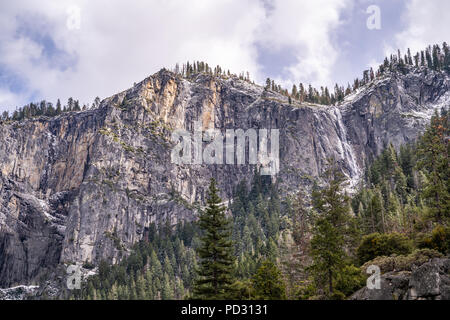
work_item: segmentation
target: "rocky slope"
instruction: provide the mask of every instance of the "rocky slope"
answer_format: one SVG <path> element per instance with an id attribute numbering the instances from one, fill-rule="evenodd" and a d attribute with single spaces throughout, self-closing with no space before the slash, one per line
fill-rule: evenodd
<path id="1" fill-rule="evenodd" d="M 393 271 L 383 274 L 380 279 L 380 289 L 369 289 L 365 287 L 356 292 L 350 299 L 355 300 L 450 300 L 450 258 L 435 258 L 417 267 L 410 271 Z"/>
<path id="2" fill-rule="evenodd" d="M 170 155 L 175 144 L 169 139 L 174 129 L 192 130 L 194 121 L 201 120 L 204 128 L 231 129 L 280 129 L 280 172 L 274 177 L 286 193 L 306 186 L 321 174 L 328 158 L 334 157 L 354 187 L 360 177 L 366 163 L 389 143 L 396 146 L 415 139 L 435 109 L 450 104 L 449 74 L 421 70 L 411 71 L 406 75 L 392 74 L 371 83 L 349 97 L 340 106 L 323 106 L 294 103 L 289 106 L 287 98 L 236 78 L 220 79 L 205 74 L 184 80 L 170 72 L 162 70 L 126 91 L 104 100 L 98 109 L 0 125 L 0 287 L 35 283 L 49 275 L 61 264 L 90 262 L 95 264 L 102 259 L 117 261 L 131 245 L 142 237 L 150 223 L 167 219 L 173 222 L 194 218 L 197 206 L 204 200 L 209 178 L 216 177 L 226 200 L 230 199 L 233 188 L 241 179 L 251 177 L 254 165 L 177 165 L 172 163 Z"/>

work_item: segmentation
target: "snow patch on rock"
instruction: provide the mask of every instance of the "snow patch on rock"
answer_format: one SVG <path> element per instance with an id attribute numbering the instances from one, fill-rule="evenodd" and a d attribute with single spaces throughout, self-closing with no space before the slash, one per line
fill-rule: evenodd
<path id="1" fill-rule="evenodd" d="M 22 285 L 21 285 L 9 288 L 0 289 L 0 300 L 23 300 L 35 294 L 39 288 L 39 286 L 29 285 L 30 286 Z"/>

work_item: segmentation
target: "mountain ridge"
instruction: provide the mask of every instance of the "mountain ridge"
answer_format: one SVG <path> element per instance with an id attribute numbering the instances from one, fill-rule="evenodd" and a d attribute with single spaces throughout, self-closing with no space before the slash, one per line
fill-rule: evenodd
<path id="1" fill-rule="evenodd" d="M 208 178 L 217 178 L 224 199 L 230 199 L 237 183 L 252 174 L 254 166 L 201 165 L 177 166 L 170 162 L 171 132 L 179 127 L 190 131 L 195 120 L 202 119 L 204 128 L 280 129 L 280 173 L 274 178 L 285 195 L 301 188 L 309 188 L 323 171 L 327 158 L 334 157 L 354 188 L 359 181 L 365 166 L 390 142 L 396 147 L 414 140 L 423 130 L 433 111 L 450 103 L 448 73 L 420 68 L 405 75 L 394 72 L 372 82 L 336 106 L 300 104 L 281 94 L 233 77 L 223 79 L 205 74 L 194 75 L 188 80 L 164 69 L 145 79 L 129 89 L 103 100 L 97 109 L 59 115 L 52 118 L 44 117 L 0 125 L 0 156 L 2 164 L 0 178 L 0 256 L 5 257 L 0 264 L 0 287 L 33 283 L 61 265 L 76 262 L 98 263 L 102 258 L 115 263 L 127 254 L 127 250 L 145 234 L 150 223 L 169 219 L 171 223 L 195 219 L 197 207 L 204 201 Z"/>

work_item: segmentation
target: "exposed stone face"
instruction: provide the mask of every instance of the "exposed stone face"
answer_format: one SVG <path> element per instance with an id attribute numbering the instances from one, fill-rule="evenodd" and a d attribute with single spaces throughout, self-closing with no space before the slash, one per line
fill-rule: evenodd
<path id="1" fill-rule="evenodd" d="M 172 223 L 195 217 L 195 208 L 203 202 L 210 177 L 216 177 L 224 200 L 230 199 L 235 185 L 242 179 L 251 177 L 254 165 L 176 165 L 171 162 L 170 154 L 174 144 L 170 141 L 171 131 L 181 128 L 192 130 L 194 121 L 201 120 L 204 128 L 231 129 L 280 129 L 280 172 L 275 178 L 284 192 L 291 192 L 301 187 L 306 187 L 322 173 L 328 158 L 334 157 L 353 185 L 360 179 L 365 163 L 391 142 L 397 147 L 402 143 L 414 140 L 423 129 L 434 109 L 449 102 L 449 74 L 431 72 L 389 76 L 376 82 L 350 97 L 339 106 L 295 105 L 289 105 L 287 98 L 235 78 L 218 80 L 206 75 L 200 75 L 190 81 L 182 79 L 167 71 L 161 71 L 126 91 L 104 100 L 98 109 L 61 115 L 52 119 L 44 118 L 0 125 L 0 287 L 35 282 L 62 263 L 97 262 L 101 259 L 118 260 L 133 243 L 141 239 L 150 223 L 170 219 Z"/>
<path id="2" fill-rule="evenodd" d="M 393 272 L 389 272 L 381 276 L 381 289 L 369 289 L 366 287 L 353 294 L 351 300 L 446 300 L 450 299 L 450 259 L 446 258 L 443 259 L 435 258 L 412 271 Z"/>
<path id="3" fill-rule="evenodd" d="M 35 295 L 38 289 L 38 286 L 16 286 L 16 287 L 5 289 L 0 289 L 0 300 L 24 300 Z"/>

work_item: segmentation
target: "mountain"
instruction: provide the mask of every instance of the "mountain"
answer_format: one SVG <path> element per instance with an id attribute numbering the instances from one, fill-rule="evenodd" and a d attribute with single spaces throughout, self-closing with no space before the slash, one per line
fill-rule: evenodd
<path id="1" fill-rule="evenodd" d="M 291 101 L 286 96 L 233 76 L 214 76 L 202 72 L 186 77 L 163 69 L 127 90 L 102 101 L 99 107 L 92 110 L 65 113 L 54 117 L 42 117 L 15 122 L 4 122 L 0 127 L 0 287 L 39 283 L 65 264 L 80 263 L 97 265 L 102 259 L 115 263 L 126 255 L 129 249 L 147 233 L 152 222 L 193 220 L 205 199 L 209 178 L 214 177 L 218 182 L 222 199 L 231 201 L 234 188 L 242 180 L 253 175 L 256 165 L 238 165 L 176 164 L 171 161 L 171 153 L 176 144 L 171 140 L 171 133 L 178 129 L 192 131 L 195 121 L 201 120 L 203 128 L 230 129 L 279 129 L 279 172 L 271 178 L 278 183 L 282 194 L 292 193 L 301 188 L 310 188 L 324 170 L 328 158 L 333 157 L 350 181 L 349 192 L 360 181 L 366 165 L 390 143 L 395 147 L 414 140 L 424 129 L 434 111 L 450 104 L 450 77 L 447 71 L 434 71 L 424 67 L 406 67 L 406 72 L 388 72 L 359 88 L 338 104 L 331 106 Z"/>

